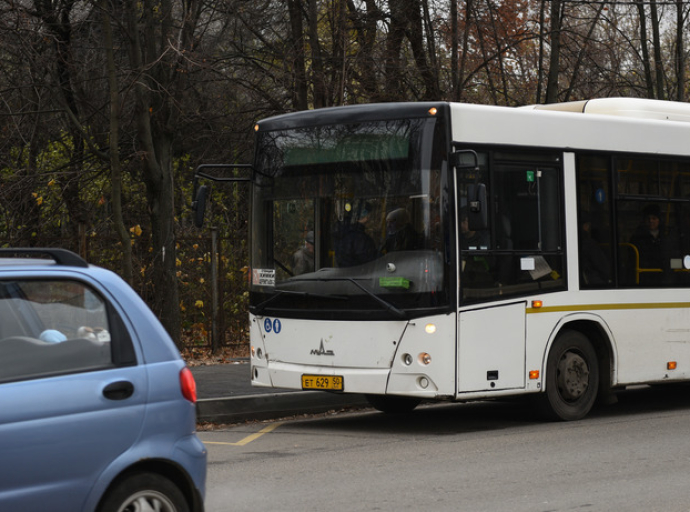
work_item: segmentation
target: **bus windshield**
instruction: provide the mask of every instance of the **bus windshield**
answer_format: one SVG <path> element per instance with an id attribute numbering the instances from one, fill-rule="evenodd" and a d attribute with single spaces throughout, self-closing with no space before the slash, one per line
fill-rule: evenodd
<path id="1" fill-rule="evenodd" d="M 251 309 L 254 314 L 267 314 L 309 318 L 411 318 L 448 305 L 448 268 L 444 211 L 447 174 L 447 144 L 441 119 L 425 117 L 312 126 L 302 125 L 290 128 L 264 131 L 258 134 L 252 221 L 252 242 Z"/>

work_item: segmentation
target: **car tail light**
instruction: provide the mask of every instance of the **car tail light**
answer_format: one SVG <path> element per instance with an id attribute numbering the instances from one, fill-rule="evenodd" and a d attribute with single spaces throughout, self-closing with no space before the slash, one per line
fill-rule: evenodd
<path id="1" fill-rule="evenodd" d="M 180 383 L 182 395 L 189 401 L 196 404 L 197 398 L 197 393 L 196 384 L 193 375 L 191 371 L 187 366 L 181 370 L 180 375 Z"/>

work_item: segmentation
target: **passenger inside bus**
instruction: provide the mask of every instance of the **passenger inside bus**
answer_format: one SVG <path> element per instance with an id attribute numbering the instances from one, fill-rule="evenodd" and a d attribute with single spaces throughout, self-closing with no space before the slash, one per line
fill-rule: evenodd
<path id="1" fill-rule="evenodd" d="M 659 206 L 655 204 L 649 204 L 643 210 L 643 221 L 629 241 L 637 248 L 639 255 L 639 269 L 646 270 L 653 270 L 657 272 L 643 272 L 640 276 L 640 284 L 661 284 L 666 279 L 664 275 L 669 268 L 671 249 L 671 241 L 664 231 L 664 227 L 661 221 L 661 214 Z"/>
<path id="2" fill-rule="evenodd" d="M 388 213 L 386 217 L 386 239 L 381 251 L 384 254 L 394 251 L 402 251 L 418 249 L 420 245 L 419 240 L 419 236 L 411 225 L 409 212 L 404 208 L 398 208 Z"/>
<path id="3" fill-rule="evenodd" d="M 293 254 L 293 275 L 299 275 L 305 273 L 314 271 L 314 231 L 309 231 L 306 236 L 302 247 Z"/>
<path id="4" fill-rule="evenodd" d="M 339 221 L 336 227 L 335 240 L 335 254 L 336 262 L 339 267 L 350 267 L 366 263 L 375 259 L 378 255 L 376 245 L 371 237 L 367 234 L 366 229 L 372 214 L 372 208 L 370 204 L 366 203 L 360 203 L 357 211 L 353 213 L 351 212 L 341 221 Z"/>
<path id="5" fill-rule="evenodd" d="M 582 212 L 580 219 L 580 256 L 579 260 L 580 272 L 583 284 L 592 287 L 602 286 L 611 283 L 611 278 L 610 265 L 607 257 L 604 251 L 597 241 L 592 237 L 592 225 L 591 216 L 586 212 Z"/>

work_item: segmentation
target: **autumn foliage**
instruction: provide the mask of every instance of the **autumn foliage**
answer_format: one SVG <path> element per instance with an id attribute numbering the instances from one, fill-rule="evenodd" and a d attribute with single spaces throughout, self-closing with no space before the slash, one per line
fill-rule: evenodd
<path id="1" fill-rule="evenodd" d="M 191 181 L 194 168 L 201 163 L 249 163 L 253 158 L 252 126 L 260 118 L 289 111 L 337 105 L 381 101 L 449 100 L 510 106 L 611 96 L 637 96 L 685 101 L 687 64 L 685 36 L 690 5 L 683 2 L 599 2 L 555 0 L 208 0 L 86 1 L 0 0 L 0 244 L 6 246 L 65 246 L 123 275 L 154 309 L 180 347 L 208 347 L 212 350 L 247 343 L 247 233 L 248 188 L 214 186 L 212 207 L 204 230 L 196 230 L 190 223 Z M 219 248 L 216 310 L 211 301 L 211 226 Z"/>

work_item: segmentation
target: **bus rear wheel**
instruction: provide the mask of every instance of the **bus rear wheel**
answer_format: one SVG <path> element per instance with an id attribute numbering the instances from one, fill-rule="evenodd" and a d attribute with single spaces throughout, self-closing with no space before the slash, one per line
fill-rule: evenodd
<path id="1" fill-rule="evenodd" d="M 403 414 L 412 412 L 421 401 L 422 400 L 409 397 L 386 395 L 366 395 L 366 398 L 370 405 L 379 411 L 389 414 Z"/>
<path id="2" fill-rule="evenodd" d="M 557 337 L 548 355 L 545 380 L 546 391 L 540 395 L 540 410 L 547 418 L 552 420 L 571 421 L 578 420 L 586 416 L 594 405 L 597 395 L 599 384 L 599 372 L 597 356 L 593 346 L 585 335 L 576 331 L 565 331 Z"/>

